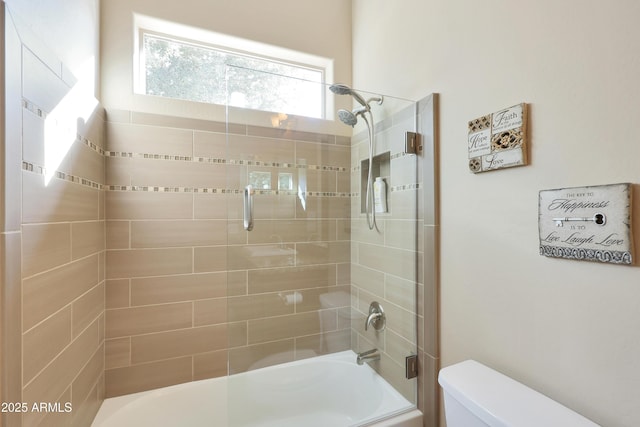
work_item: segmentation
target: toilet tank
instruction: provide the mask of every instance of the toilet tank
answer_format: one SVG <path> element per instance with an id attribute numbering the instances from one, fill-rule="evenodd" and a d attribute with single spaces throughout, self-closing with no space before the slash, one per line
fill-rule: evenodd
<path id="1" fill-rule="evenodd" d="M 444 393 L 445 416 L 447 427 L 583 427 L 598 427 L 600 426 L 555 401 L 516 381 L 473 360 L 469 360 L 444 368 L 440 371 L 438 380 Z"/>

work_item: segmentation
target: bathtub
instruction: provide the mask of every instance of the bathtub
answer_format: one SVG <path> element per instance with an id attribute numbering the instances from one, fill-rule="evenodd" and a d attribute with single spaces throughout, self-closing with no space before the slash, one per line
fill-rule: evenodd
<path id="1" fill-rule="evenodd" d="M 407 400 L 394 389 L 368 365 L 359 366 L 355 363 L 356 354 L 350 350 L 332 354 L 259 369 L 231 376 L 198 381 L 107 399 L 102 404 L 93 423 L 92 427 L 264 427 L 344 427 L 350 426 L 405 427 L 422 427 L 422 414 Z M 234 396 L 231 402 L 227 396 Z"/>

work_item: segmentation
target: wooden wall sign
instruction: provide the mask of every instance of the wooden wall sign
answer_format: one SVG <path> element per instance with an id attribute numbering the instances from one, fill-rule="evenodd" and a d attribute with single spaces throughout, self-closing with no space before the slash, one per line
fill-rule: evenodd
<path id="1" fill-rule="evenodd" d="M 539 191 L 539 226 L 540 254 L 544 256 L 622 264 L 631 264 L 633 260 L 633 242 L 631 226 L 631 184 L 618 184 Z"/>
<path id="2" fill-rule="evenodd" d="M 526 104 L 522 103 L 476 119 L 468 122 L 468 146 L 469 168 L 471 172 L 477 173 L 506 168 L 527 165 L 526 132 L 527 115 Z"/>

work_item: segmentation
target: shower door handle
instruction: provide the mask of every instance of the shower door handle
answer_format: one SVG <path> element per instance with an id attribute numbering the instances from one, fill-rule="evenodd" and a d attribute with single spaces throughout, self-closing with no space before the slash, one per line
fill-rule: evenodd
<path id="1" fill-rule="evenodd" d="M 244 230 L 251 231 L 253 228 L 253 197 L 254 191 L 251 185 L 247 185 L 244 190 L 243 205 Z"/>

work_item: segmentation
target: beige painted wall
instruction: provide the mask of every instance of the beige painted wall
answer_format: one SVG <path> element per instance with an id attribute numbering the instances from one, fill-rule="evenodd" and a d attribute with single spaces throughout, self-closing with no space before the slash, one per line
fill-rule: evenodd
<path id="1" fill-rule="evenodd" d="M 162 102 L 146 103 L 132 96 L 133 17 L 135 13 L 277 46 L 310 54 L 334 59 L 334 81 L 349 83 L 351 76 L 351 5 L 343 0 L 315 1 L 280 0 L 276 2 L 260 2 L 251 0 L 229 1 L 215 1 L 187 0 L 179 2 L 160 2 L 153 0 L 111 0 L 102 2 L 101 18 L 102 26 L 102 101 L 107 109 L 141 110 L 166 113 L 172 106 Z M 180 115 L 196 116 L 204 112 L 209 115 L 201 118 L 211 118 L 211 113 L 201 107 L 191 111 L 182 110 Z"/>
<path id="2" fill-rule="evenodd" d="M 637 26 L 640 4 L 629 0 L 610 3 L 592 1 L 480 2 L 469 0 L 403 0 L 391 3 L 380 0 L 354 0 L 354 86 L 415 99 L 432 92 L 440 93 L 440 148 L 442 229 L 441 282 L 442 364 L 447 365 L 469 358 L 477 359 L 535 388 L 601 424 L 613 427 L 640 425 L 640 339 L 640 268 L 543 258 L 538 253 L 537 218 L 537 192 L 542 189 L 627 182 L 640 183 L 640 151 L 635 128 L 640 113 L 638 76 L 640 72 L 640 30 Z M 530 104 L 531 166 L 476 175 L 467 172 L 465 144 L 468 120 L 520 102 Z M 634 213 L 637 225 L 640 211 Z"/>

